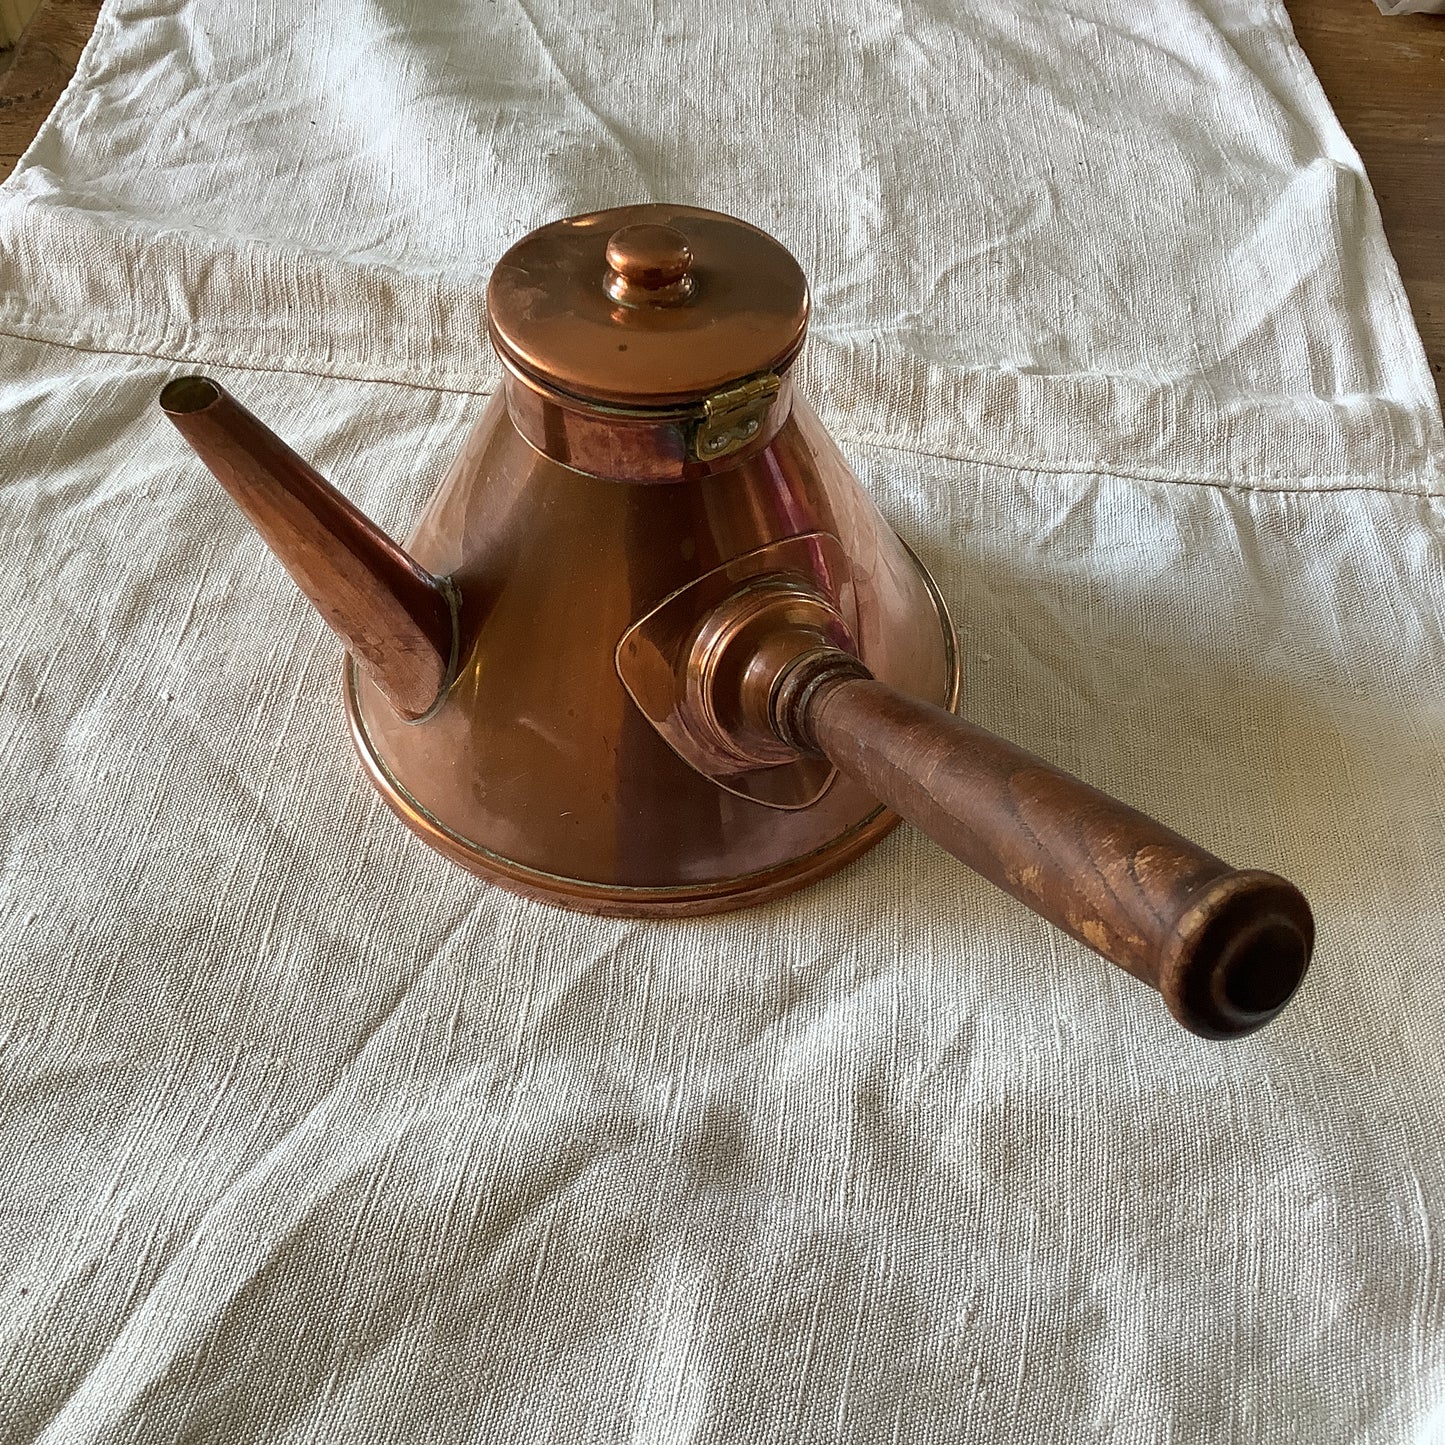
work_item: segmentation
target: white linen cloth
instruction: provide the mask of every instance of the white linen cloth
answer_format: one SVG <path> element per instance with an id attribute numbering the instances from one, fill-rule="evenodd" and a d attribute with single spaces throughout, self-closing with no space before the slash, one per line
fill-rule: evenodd
<path id="1" fill-rule="evenodd" d="M 340 0 L 323 7 L 109 0 L 73 84 L 0 199 L 0 957 L 5 985 L 0 1153 L 0 1436 L 11 1442 L 1411 1442 L 1445 1442 L 1445 620 L 1441 414 L 1365 178 L 1273 0 L 733 4 Z M 965 645 L 964 711 L 1194 835 L 1233 862 L 1285 871 L 1311 896 L 1321 932 L 1314 970 L 1289 1013 L 1247 1041 L 1208 1044 L 1177 1029 L 1157 999 L 905 830 L 825 884 L 750 912 L 691 922 L 594 921 L 519 901 L 460 872 L 404 832 L 362 780 L 343 736 L 337 644 L 153 406 L 166 376 L 205 367 L 384 524 L 403 533 L 498 377 L 483 332 L 484 279 L 505 245 L 556 216 L 647 198 L 716 206 L 768 228 L 799 254 L 815 289 L 804 385 L 886 512 L 941 580 Z"/>

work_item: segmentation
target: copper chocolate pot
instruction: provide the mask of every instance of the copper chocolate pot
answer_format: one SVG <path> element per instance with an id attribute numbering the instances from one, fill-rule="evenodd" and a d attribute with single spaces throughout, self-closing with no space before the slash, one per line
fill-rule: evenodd
<path id="1" fill-rule="evenodd" d="M 1314 929 L 1304 897 L 1275 874 L 1235 870 L 1174 832 L 1018 748 L 953 716 L 960 672 L 953 629 L 935 584 L 877 511 L 791 380 L 808 321 L 807 284 L 794 258 L 766 233 L 714 211 L 649 204 L 571 218 L 531 232 L 502 257 L 489 284 L 489 333 L 507 374 L 403 550 L 210 379 L 183 376 L 162 391 L 160 404 L 348 647 L 344 696 L 354 741 L 370 780 L 409 828 L 460 865 L 528 897 L 601 914 L 686 916 L 740 907 L 801 887 L 859 856 L 905 816 L 994 883 L 1159 991 L 1183 1025 L 1211 1038 L 1253 1031 L 1284 1007 L 1307 967 Z"/>

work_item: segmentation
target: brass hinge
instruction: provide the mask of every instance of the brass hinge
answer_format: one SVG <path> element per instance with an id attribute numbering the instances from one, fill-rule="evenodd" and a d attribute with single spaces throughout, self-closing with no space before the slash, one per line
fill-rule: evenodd
<path id="1" fill-rule="evenodd" d="M 709 461 L 729 455 L 744 446 L 759 433 L 764 417 L 781 389 L 779 377 L 772 373 L 765 373 L 738 385 L 712 394 L 703 401 L 703 415 L 697 423 L 692 439 L 692 453 L 698 460 Z"/>

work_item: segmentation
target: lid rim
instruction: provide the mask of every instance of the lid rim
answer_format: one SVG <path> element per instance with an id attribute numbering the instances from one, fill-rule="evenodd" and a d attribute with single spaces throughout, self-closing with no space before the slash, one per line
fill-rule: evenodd
<path id="1" fill-rule="evenodd" d="M 805 344 L 810 310 L 807 281 L 796 259 L 780 242 L 749 222 L 699 207 L 647 204 L 605 210 L 552 222 L 523 236 L 499 258 L 488 284 L 487 332 L 498 357 L 531 385 L 550 391 L 566 404 L 625 415 L 692 414 L 710 397 L 763 375 L 786 373 Z M 688 275 L 698 277 L 697 291 L 681 304 L 623 307 L 607 289 L 609 243 L 620 233 L 635 228 L 668 228 L 693 256 Z"/>

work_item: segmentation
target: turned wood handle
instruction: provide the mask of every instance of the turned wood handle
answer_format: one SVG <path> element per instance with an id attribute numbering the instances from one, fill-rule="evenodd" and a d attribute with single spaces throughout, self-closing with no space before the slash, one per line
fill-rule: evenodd
<path id="1" fill-rule="evenodd" d="M 962 861 L 1066 932 L 1160 991 L 1175 1018 L 1194 1033 L 1216 1038 L 1246 1033 L 1263 1025 L 1286 1004 L 1306 970 L 1314 937 L 1309 904 L 1291 883 L 1269 872 L 1236 870 L 1174 831 L 1024 750 L 938 707 L 903 696 L 866 675 L 851 658 L 789 690 L 779 729 L 822 755 Z"/>

